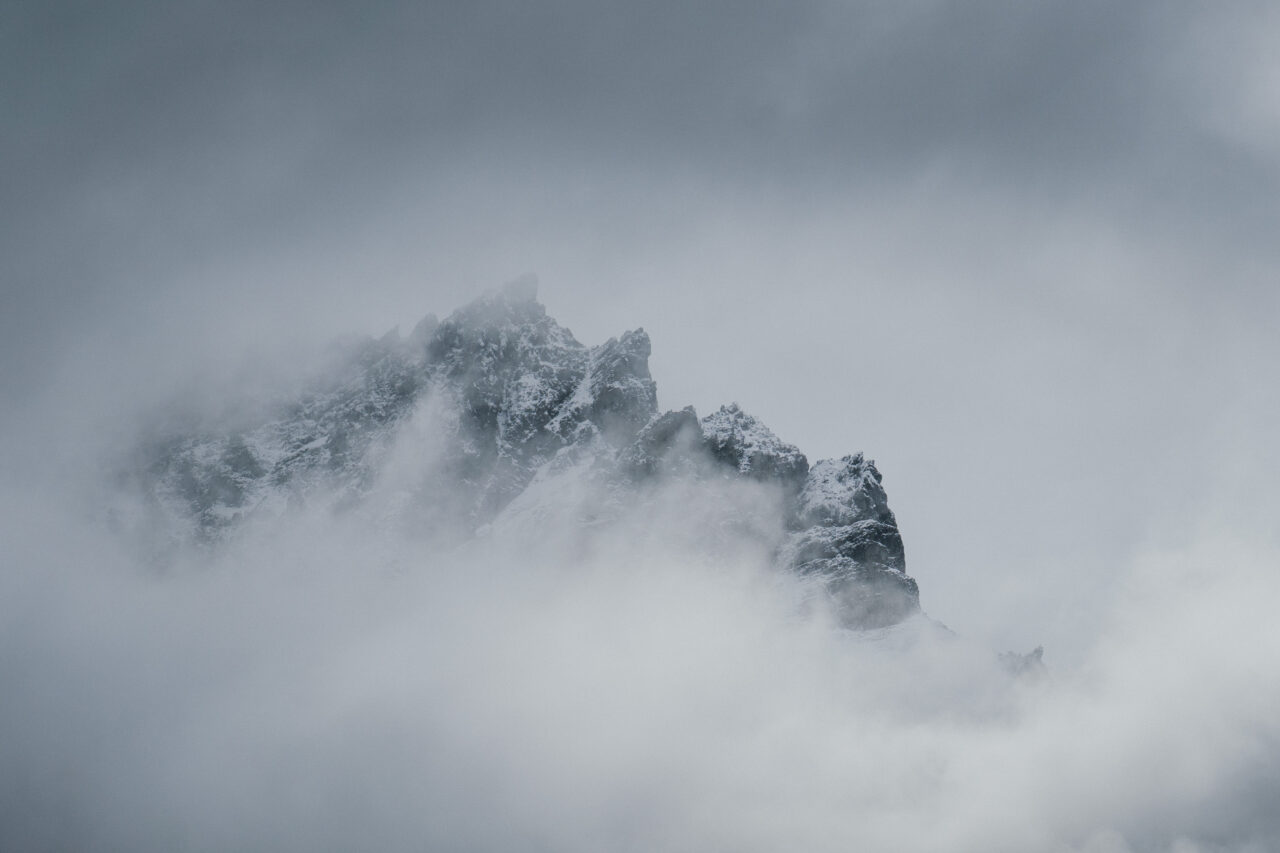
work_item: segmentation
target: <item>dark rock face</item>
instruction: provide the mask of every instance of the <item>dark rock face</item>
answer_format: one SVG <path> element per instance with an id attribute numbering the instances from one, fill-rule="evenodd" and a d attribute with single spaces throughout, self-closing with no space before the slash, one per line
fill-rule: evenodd
<path id="1" fill-rule="evenodd" d="M 815 464 L 797 498 L 796 523 L 799 528 L 785 548 L 791 567 L 800 574 L 821 578 L 839 613 L 850 623 L 866 627 L 880 627 L 898 622 L 919 610 L 917 584 L 905 572 L 905 553 L 894 515 L 888 507 L 881 476 L 874 463 L 857 454 L 838 460 L 824 460 Z"/>
<path id="2" fill-rule="evenodd" d="M 659 414 L 648 362 L 651 342 L 643 330 L 630 331 L 597 347 L 584 347 L 536 301 L 536 282 L 523 280 L 475 301 L 442 321 L 428 315 L 405 340 L 395 333 L 351 347 L 339 372 L 250 423 L 229 431 L 204 428 L 158 438 L 141 451 L 135 478 L 155 509 L 198 541 L 215 542 L 233 533 L 239 521 L 275 515 L 315 494 L 339 494 L 339 506 L 361 506 L 392 469 L 400 490 L 397 507 L 406 524 L 468 534 L 493 521 L 537 482 L 543 491 L 556 476 L 582 465 L 624 505 L 628 493 L 670 480 L 705 481 L 746 480 L 777 491 L 783 507 L 786 539 L 776 544 L 779 565 L 817 583 L 847 627 L 870 628 L 893 624 L 919 610 L 916 583 L 906 575 L 902 541 L 874 464 L 859 455 L 814 463 L 733 403 L 700 420 L 692 408 Z M 403 464 L 401 435 L 418 429 L 435 449 L 429 464 Z M 433 403 L 438 411 L 420 423 Z"/>
<path id="3" fill-rule="evenodd" d="M 696 413 L 692 406 L 679 411 L 669 411 L 653 418 L 639 431 L 633 443 L 619 455 L 620 471 L 633 481 L 669 474 L 692 475 L 696 472 L 703 448 L 703 433 Z"/>
<path id="4" fill-rule="evenodd" d="M 735 403 L 729 405 L 706 417 L 701 423 L 707 448 L 713 457 L 736 471 L 740 475 L 759 480 L 775 480 L 797 489 L 804 480 L 809 468 L 807 459 L 795 446 L 782 442 L 759 421 L 744 412 Z"/>

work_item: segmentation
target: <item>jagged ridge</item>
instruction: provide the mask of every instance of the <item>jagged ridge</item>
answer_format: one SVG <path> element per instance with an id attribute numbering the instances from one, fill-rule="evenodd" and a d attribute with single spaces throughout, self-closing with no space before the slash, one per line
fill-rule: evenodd
<path id="1" fill-rule="evenodd" d="M 869 628 L 893 624 L 919 610 L 917 585 L 906 573 L 902 542 L 876 467 L 860 454 L 810 465 L 803 454 L 733 403 L 700 420 L 692 408 L 658 413 L 655 384 L 649 372 L 650 339 L 640 328 L 595 347 L 585 347 L 550 317 L 536 298 L 536 281 L 526 278 L 471 303 L 441 322 L 428 315 L 405 340 L 393 333 L 357 346 L 339 379 L 314 387 L 249 427 L 236 430 L 206 430 L 162 437 L 144 449 L 137 481 L 155 509 L 200 541 L 216 543 L 248 518 L 270 517 L 316 493 L 339 494 L 339 506 L 359 506 L 374 490 L 379 472 L 424 400 L 436 402 L 442 415 L 428 425 L 431 438 L 439 443 L 438 463 L 400 474 L 405 483 L 402 520 L 420 527 L 473 533 L 500 518 L 537 481 L 541 490 L 561 472 L 582 463 L 615 493 L 625 495 L 643 483 L 672 478 L 729 478 L 770 484 L 782 492 L 787 537 L 778 547 L 778 564 L 816 582 L 848 627 Z"/>

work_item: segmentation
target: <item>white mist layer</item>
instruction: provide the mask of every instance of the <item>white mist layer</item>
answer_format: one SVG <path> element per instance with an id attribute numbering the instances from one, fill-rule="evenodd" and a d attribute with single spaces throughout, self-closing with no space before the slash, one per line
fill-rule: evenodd
<path id="1" fill-rule="evenodd" d="M 107 534 L 67 511 L 66 495 L 6 494 L 0 600 L 2 849 L 203 850 L 976 850 L 1268 850 L 1280 843 L 1279 675 L 1280 638 L 1270 624 L 1280 591 L 1274 557 L 1220 539 L 1137 563 L 1087 667 L 1029 685 L 1010 680 L 993 655 L 920 619 L 871 636 L 837 630 L 819 613 L 801 616 L 802 586 L 769 570 L 763 547 L 699 548 L 724 506 L 761 507 L 762 494 L 714 489 L 658 495 L 641 517 L 594 529 L 542 519 L 540 547 L 494 538 L 449 551 L 372 529 L 366 520 L 299 516 L 230 544 L 214 558 L 190 556 L 157 577 Z"/>

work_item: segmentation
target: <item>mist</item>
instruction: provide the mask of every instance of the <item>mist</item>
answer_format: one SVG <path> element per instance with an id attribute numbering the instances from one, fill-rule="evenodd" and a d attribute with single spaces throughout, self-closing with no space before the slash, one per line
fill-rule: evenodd
<path id="1" fill-rule="evenodd" d="M 364 510 L 340 511 L 324 493 L 211 549 L 194 543 L 154 554 L 103 513 L 103 474 L 142 427 L 97 432 L 61 458 L 50 446 L 66 436 L 9 435 L 41 464 L 5 484 L 2 610 L 3 847 L 17 849 L 618 849 L 1177 850 L 1267 850 L 1280 840 L 1274 802 L 1280 731 L 1272 713 L 1280 687 L 1268 669 L 1280 651 L 1270 616 L 1278 592 L 1272 552 L 1214 525 L 1174 552 L 1151 552 L 1120 567 L 1102 625 L 1075 666 L 1056 665 L 1051 647 L 1047 676 L 1016 678 L 1000 665 L 994 648 L 919 616 L 889 631 L 842 630 L 802 581 L 773 567 L 768 529 L 779 499 L 770 486 L 742 481 L 664 482 L 606 521 L 582 522 L 605 501 L 587 482 L 522 523 L 522 514 L 468 542 L 389 524 L 384 510 L 415 471 L 431 470 L 442 413 L 429 401 L 399 431 Z M 65 421 L 67 400 L 51 395 L 39 420 Z M 762 536 L 742 536 L 742 517 Z"/>
<path id="2" fill-rule="evenodd" d="M 754 11 L 727 4 L 351 4 L 15 3 L 1 13 L 0 280 L 0 847 L 7 849 L 816 849 L 1253 852 L 1280 848 L 1275 605 L 1280 341 L 1276 15 L 1265 3 L 927 2 L 798 2 Z M 549 311 L 589 344 L 644 326 L 662 410 L 739 403 L 815 460 L 864 450 L 882 470 L 926 617 L 888 632 L 848 632 L 803 583 L 771 565 L 777 495 L 750 485 L 666 485 L 599 525 L 591 487 L 558 495 L 552 511 L 469 536 L 387 522 L 433 462 L 438 411 L 419 411 L 383 458 L 371 500 L 350 514 L 328 493 L 213 546 L 133 522 L 119 468 L 148 436 L 181 423 L 214 430 L 329 373 L 345 344 L 447 312 L 531 270 Z M 1012 679 L 997 654 L 1044 646 L 1045 678 Z M 760 537 L 733 535 L 747 517 Z"/>

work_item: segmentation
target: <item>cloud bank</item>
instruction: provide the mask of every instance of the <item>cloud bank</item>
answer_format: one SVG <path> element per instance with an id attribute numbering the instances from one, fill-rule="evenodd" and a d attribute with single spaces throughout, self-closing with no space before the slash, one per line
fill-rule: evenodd
<path id="1" fill-rule="evenodd" d="M 1265 850 L 1280 842 L 1273 802 L 1280 782 L 1280 728 L 1271 712 L 1280 695 L 1270 664 L 1280 652 L 1270 618 L 1278 589 L 1273 555 L 1237 539 L 1207 536 L 1174 553 L 1150 554 L 1128 567 L 1105 629 L 1081 666 L 1029 681 L 1010 678 L 991 649 L 920 619 L 882 632 L 852 633 L 803 607 L 800 583 L 769 568 L 769 553 L 749 541 L 708 547 L 709 534 L 731 505 L 749 512 L 769 497 L 747 484 L 705 484 L 652 495 L 643 509 L 605 526 L 584 527 L 569 513 L 541 517 L 533 539 L 515 529 L 457 547 L 379 527 L 376 518 L 301 510 L 214 550 L 173 551 L 158 565 L 106 527 L 85 497 L 95 474 L 83 459 L 4 490 L 5 562 L 0 578 L 2 838 L 5 849 L 476 849 L 826 849 L 1126 851 Z"/>

